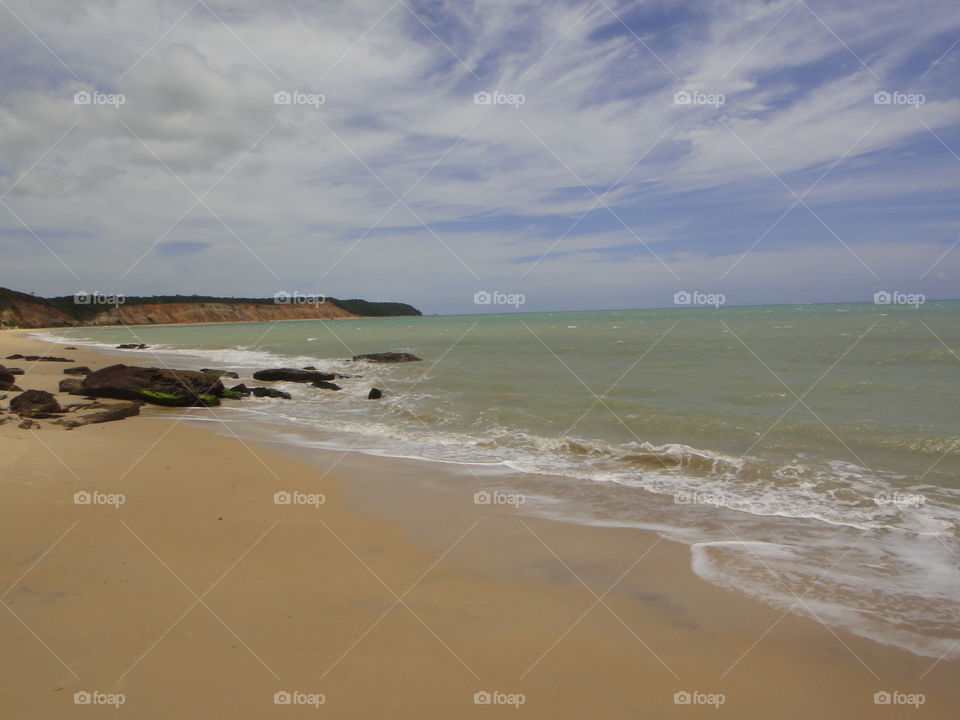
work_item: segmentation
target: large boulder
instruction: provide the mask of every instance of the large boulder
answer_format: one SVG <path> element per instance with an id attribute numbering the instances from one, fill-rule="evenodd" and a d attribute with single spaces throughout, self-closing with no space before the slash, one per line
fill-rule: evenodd
<path id="1" fill-rule="evenodd" d="M 266 397 L 286 399 L 292 399 L 290 394 L 280 390 L 272 388 L 260 387 L 255 387 L 250 389 L 250 390 L 255 397 Z"/>
<path id="2" fill-rule="evenodd" d="M 378 353 L 364 354 L 353 356 L 353 361 L 363 360 L 373 363 L 397 363 L 404 362 L 421 361 L 422 359 L 410 353 L 404 352 L 387 352 L 385 353 Z"/>
<path id="3" fill-rule="evenodd" d="M 89 396 L 143 401 L 154 404 L 173 406 L 219 405 L 219 398 L 224 394 L 224 387 L 219 378 L 203 372 L 131 366 L 118 364 L 92 372 L 84 377 L 81 387 L 82 393 Z"/>
<path id="4" fill-rule="evenodd" d="M 326 373 L 322 372 L 292 368 L 275 368 L 258 371 L 253 375 L 253 379 L 264 381 L 278 381 L 301 382 L 303 383 L 321 381 L 329 381 L 335 379 L 336 375 L 332 373 Z"/>
<path id="5" fill-rule="evenodd" d="M 28 390 L 10 400 L 10 410 L 22 417 L 29 418 L 45 418 L 54 417 L 65 412 L 51 393 L 39 390 Z"/>

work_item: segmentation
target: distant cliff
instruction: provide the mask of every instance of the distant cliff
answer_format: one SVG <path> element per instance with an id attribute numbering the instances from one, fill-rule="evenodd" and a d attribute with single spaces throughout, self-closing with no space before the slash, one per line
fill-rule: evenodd
<path id="1" fill-rule="evenodd" d="M 68 296 L 46 299 L 0 287 L 0 328 L 31 328 L 81 325 L 91 326 L 198 323 L 209 322 L 268 321 L 305 319 L 331 319 L 357 317 L 415 316 L 422 314 L 410 305 L 392 302 L 372 302 L 358 299 L 344 300 L 328 298 L 318 302 L 305 302 L 313 298 L 231 298 L 204 296 L 169 296 L 106 298 L 94 295 L 83 297 Z"/>

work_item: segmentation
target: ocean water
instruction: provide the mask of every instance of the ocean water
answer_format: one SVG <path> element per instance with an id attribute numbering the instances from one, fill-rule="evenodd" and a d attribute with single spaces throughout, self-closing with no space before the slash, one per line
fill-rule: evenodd
<path id="1" fill-rule="evenodd" d="M 481 466 L 500 471 L 500 487 L 529 497 L 519 511 L 584 523 L 653 529 L 690 546 L 692 570 L 710 582 L 835 626 L 933 658 L 960 656 L 960 370 L 960 302 L 931 302 L 916 308 L 859 304 L 547 313 L 62 330 L 41 337 L 110 348 L 121 342 L 146 342 L 152 350 L 125 354 L 131 363 L 234 369 L 246 383 L 256 369 L 286 365 L 362 375 L 334 393 L 296 384 L 275 384 L 295 395 L 293 400 L 249 399 L 221 411 L 232 419 L 255 421 L 286 442 L 303 446 L 425 459 L 469 473 Z M 424 362 L 382 366 L 348 361 L 356 353 L 409 350 Z M 382 401 L 365 400 L 371 386 L 386 391 Z"/>

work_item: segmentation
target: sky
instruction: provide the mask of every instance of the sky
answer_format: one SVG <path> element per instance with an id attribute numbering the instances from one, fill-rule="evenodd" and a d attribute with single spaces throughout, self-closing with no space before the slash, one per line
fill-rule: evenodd
<path id="1" fill-rule="evenodd" d="M 715 0 L 710 2 L 330 0 L 0 0 L 0 286 L 51 296 L 78 292 L 268 296 L 279 293 L 406 301 L 431 314 L 672 306 L 678 297 L 721 298 L 728 304 L 871 301 L 877 292 L 960 298 L 960 9 L 954 0 Z"/>

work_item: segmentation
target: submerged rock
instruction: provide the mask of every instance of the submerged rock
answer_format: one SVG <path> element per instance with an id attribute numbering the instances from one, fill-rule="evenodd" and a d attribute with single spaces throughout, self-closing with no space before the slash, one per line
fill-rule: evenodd
<path id="1" fill-rule="evenodd" d="M 337 385 L 336 383 L 325 381 L 316 381 L 312 383 L 314 387 L 336 391 L 340 390 L 341 386 Z"/>
<path id="2" fill-rule="evenodd" d="M 128 343 L 124 344 L 116 345 L 117 349 L 148 349 L 148 345 L 141 343 Z"/>
<path id="3" fill-rule="evenodd" d="M 262 381 L 279 381 L 304 382 L 329 381 L 335 379 L 336 375 L 332 373 L 327 373 L 315 371 L 292 368 L 276 368 L 272 369 L 261 370 L 254 373 L 253 378 Z"/>
<path id="4" fill-rule="evenodd" d="M 385 353 L 378 353 L 364 354 L 353 356 L 353 361 L 364 360 L 373 363 L 397 363 L 404 362 L 421 361 L 422 359 L 410 353 L 402 352 L 387 352 Z"/>
<path id="5" fill-rule="evenodd" d="M 381 390 L 377 388 L 372 388 L 368 394 L 367 399 L 378 399 L 382 398 L 383 394 Z"/>
<path id="6" fill-rule="evenodd" d="M 291 399 L 292 397 L 290 394 L 283 391 L 272 388 L 260 387 L 255 387 L 250 390 L 255 397 L 268 397 L 286 399 Z"/>
<path id="7" fill-rule="evenodd" d="M 223 378 L 224 377 L 234 379 L 240 378 L 236 372 L 217 369 L 202 369 L 199 371 L 219 377 Z"/>

